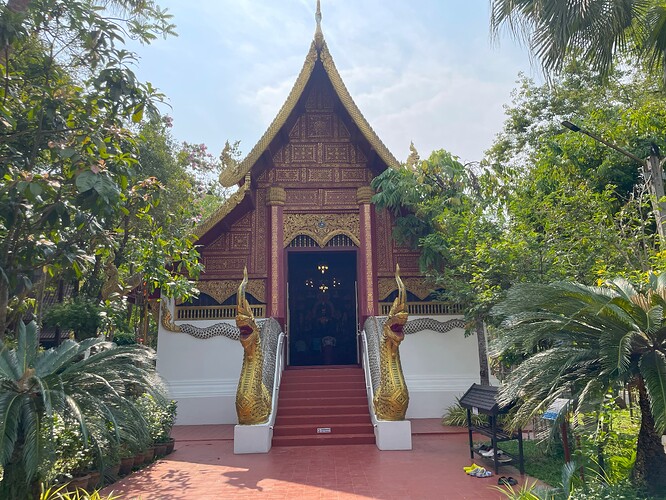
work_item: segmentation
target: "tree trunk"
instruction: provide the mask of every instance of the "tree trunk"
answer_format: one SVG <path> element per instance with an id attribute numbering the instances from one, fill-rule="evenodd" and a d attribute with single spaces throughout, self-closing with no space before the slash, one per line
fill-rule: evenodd
<path id="1" fill-rule="evenodd" d="M 22 461 L 24 448 L 25 437 L 23 431 L 19 430 L 18 434 L 9 462 L 5 465 L 2 477 L 2 481 L 0 481 L 0 498 L 5 499 L 26 499 L 37 498 L 35 488 L 35 484 L 30 484 L 27 479 L 27 472 Z"/>
<path id="2" fill-rule="evenodd" d="M 486 340 L 485 331 L 483 318 L 480 316 L 475 317 L 475 329 L 477 338 L 480 367 L 480 383 L 483 385 L 490 385 L 489 376 L 489 370 Z"/>
<path id="3" fill-rule="evenodd" d="M 638 486 L 645 486 L 654 493 L 666 491 L 666 454 L 661 443 L 660 438 L 655 429 L 654 419 L 651 411 L 649 397 L 643 379 L 638 378 L 639 405 L 641 412 L 641 424 L 638 437 L 636 459 L 632 473 L 632 479 Z"/>
<path id="4" fill-rule="evenodd" d="M 7 324 L 7 312 L 9 297 L 9 284 L 4 280 L 0 278 L 0 340 L 4 340 Z"/>

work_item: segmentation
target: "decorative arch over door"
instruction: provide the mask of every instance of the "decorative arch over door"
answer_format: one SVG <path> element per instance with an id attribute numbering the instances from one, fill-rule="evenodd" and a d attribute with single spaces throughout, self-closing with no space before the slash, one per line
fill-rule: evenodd
<path id="1" fill-rule="evenodd" d="M 352 246 L 360 247 L 360 222 L 358 213 L 347 213 L 343 214 L 284 214 L 284 247 L 289 247 L 294 239 L 301 236 L 307 236 L 316 242 L 319 247 L 326 247 L 329 241 L 338 236 L 343 235 L 349 238 L 354 245 Z"/>

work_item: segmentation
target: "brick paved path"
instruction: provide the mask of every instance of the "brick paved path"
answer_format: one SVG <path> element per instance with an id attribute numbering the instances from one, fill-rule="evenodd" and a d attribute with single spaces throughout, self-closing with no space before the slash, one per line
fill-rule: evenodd
<path id="1" fill-rule="evenodd" d="M 103 493 L 122 493 L 124 499 L 160 500 L 179 499 L 214 500 L 221 499 L 294 499 L 298 500 L 321 499 L 453 499 L 498 499 L 503 497 L 492 486 L 497 484 L 497 477 L 482 479 L 466 476 L 461 468 L 470 463 L 466 433 L 448 433 L 435 421 L 414 421 L 413 451 L 379 451 L 375 445 L 354 445 L 299 447 L 275 447 L 267 454 L 233 455 L 233 426 L 182 426 L 173 430 L 177 439 L 176 452 L 105 489 Z M 512 475 L 522 483 L 527 477 L 520 477 L 515 469 L 500 470 L 500 475 Z"/>

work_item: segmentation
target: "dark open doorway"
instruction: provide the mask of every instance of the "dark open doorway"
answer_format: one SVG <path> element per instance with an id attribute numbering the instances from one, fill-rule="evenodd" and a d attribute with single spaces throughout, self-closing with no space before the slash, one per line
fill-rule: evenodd
<path id="1" fill-rule="evenodd" d="M 289 311 L 289 365 L 296 366 L 333 365 L 357 364 L 357 348 L 356 331 L 357 327 L 356 286 L 356 277 L 357 261 L 355 251 L 321 251 L 313 252 L 293 251 L 288 253 Z"/>

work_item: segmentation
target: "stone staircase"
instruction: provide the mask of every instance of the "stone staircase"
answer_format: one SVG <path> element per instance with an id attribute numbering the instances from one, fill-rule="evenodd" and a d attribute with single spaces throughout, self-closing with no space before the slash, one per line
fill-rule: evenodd
<path id="1" fill-rule="evenodd" d="M 375 438 L 368 408 L 363 369 L 356 366 L 289 369 L 284 371 L 281 383 L 276 420 L 273 436 L 273 446 L 295 446 L 357 444 L 375 444 Z"/>

